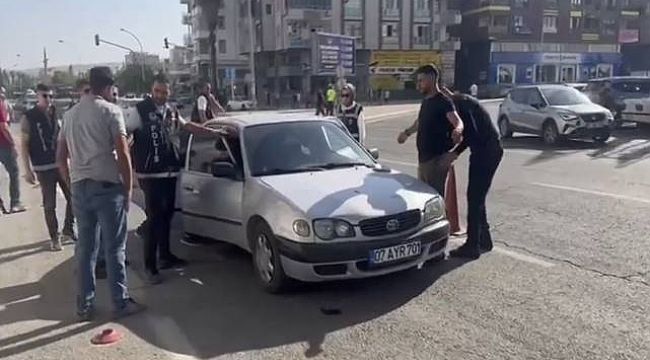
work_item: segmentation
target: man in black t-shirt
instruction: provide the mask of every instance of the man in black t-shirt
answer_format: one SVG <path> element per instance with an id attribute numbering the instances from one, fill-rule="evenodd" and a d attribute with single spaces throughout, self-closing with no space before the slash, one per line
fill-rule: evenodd
<path id="1" fill-rule="evenodd" d="M 425 182 L 434 188 L 444 197 L 446 179 L 451 165 L 456 156 L 451 151 L 455 145 L 461 142 L 464 128 L 463 123 L 455 109 L 452 101 L 445 95 L 440 92 L 439 81 L 439 72 L 434 65 L 424 65 L 417 70 L 418 89 L 426 97 L 422 102 L 418 117 L 413 125 L 399 134 L 398 141 L 401 145 L 411 135 L 417 131 L 418 167 L 418 176 L 420 180 Z"/>
<path id="2" fill-rule="evenodd" d="M 467 240 L 464 245 L 450 252 L 451 257 L 477 259 L 480 255 L 480 250 L 491 251 L 493 246 L 486 214 L 486 198 L 492 183 L 493 178 L 503 157 L 503 150 L 500 140 L 500 136 L 489 114 L 476 98 L 458 93 L 454 94 L 444 87 L 442 91 L 453 100 L 455 106 L 465 124 L 462 143 L 454 150 L 455 156 L 459 155 L 469 147 L 471 151 L 469 166 L 469 177 L 467 193 L 468 206 L 467 225 Z"/>

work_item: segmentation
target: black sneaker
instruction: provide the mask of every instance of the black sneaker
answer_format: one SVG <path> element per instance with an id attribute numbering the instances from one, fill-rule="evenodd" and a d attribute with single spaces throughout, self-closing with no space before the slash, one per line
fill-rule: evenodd
<path id="1" fill-rule="evenodd" d="M 131 298 L 130 298 L 125 301 L 125 304 L 123 308 L 118 310 L 113 313 L 113 319 L 117 319 L 126 317 L 134 315 L 146 310 L 146 306 L 138 303 Z"/>
<path id="2" fill-rule="evenodd" d="M 94 310 L 92 307 L 84 310 L 77 310 L 76 315 L 79 322 L 88 322 L 93 320 L 94 316 Z"/>
<path id="3" fill-rule="evenodd" d="M 160 260 L 160 264 L 159 268 L 163 270 L 174 268 L 180 268 L 184 267 L 188 265 L 187 261 L 172 255 L 172 256 L 166 259 L 164 259 Z"/>
<path id="4" fill-rule="evenodd" d="M 451 251 L 450 252 L 450 257 L 457 258 L 461 258 L 472 259 L 474 260 L 479 259 L 480 255 L 479 249 L 471 247 L 466 244 L 464 245 Z"/>

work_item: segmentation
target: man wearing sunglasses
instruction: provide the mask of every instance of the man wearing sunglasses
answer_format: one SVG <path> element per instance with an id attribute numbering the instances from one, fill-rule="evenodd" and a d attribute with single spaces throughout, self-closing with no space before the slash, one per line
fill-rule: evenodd
<path id="1" fill-rule="evenodd" d="M 21 120 L 22 146 L 22 156 L 25 172 L 25 177 L 28 183 L 35 185 L 37 178 L 41 185 L 42 199 L 46 224 L 50 235 L 52 251 L 62 251 L 62 243 L 74 240 L 74 222 L 70 200 L 70 190 L 66 182 L 64 182 L 58 170 L 56 159 L 56 152 L 57 140 L 60 129 L 60 125 L 56 115 L 56 110 L 52 104 L 52 93 L 49 87 L 43 84 L 38 84 L 36 88 L 37 92 L 37 105 L 26 113 Z M 60 235 L 56 210 L 57 184 L 61 189 L 67 201 L 63 231 Z"/>
<path id="2" fill-rule="evenodd" d="M 356 93 L 354 85 L 350 84 L 346 84 L 341 91 L 341 103 L 337 109 L 337 117 L 348 130 L 353 137 L 361 144 L 364 145 L 366 137 L 366 129 L 363 111 L 363 107 L 355 101 Z"/>

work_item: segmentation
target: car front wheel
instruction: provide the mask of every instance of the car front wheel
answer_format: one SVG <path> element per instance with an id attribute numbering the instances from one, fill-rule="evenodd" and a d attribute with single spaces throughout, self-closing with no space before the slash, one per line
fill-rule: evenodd
<path id="1" fill-rule="evenodd" d="M 513 136 L 513 132 L 511 128 L 509 120 L 506 116 L 502 116 L 499 120 L 498 124 L 499 128 L 500 135 L 504 138 L 510 138 Z"/>
<path id="2" fill-rule="evenodd" d="M 287 287 L 290 279 L 286 275 L 283 269 L 280 257 L 278 252 L 276 240 L 270 228 L 265 223 L 258 223 L 253 229 L 251 249 L 253 257 L 253 264 L 255 269 L 256 277 L 266 291 L 273 293 L 279 293 Z"/>
<path id="3" fill-rule="evenodd" d="M 609 132 L 604 132 L 604 133 L 594 136 L 593 139 L 594 141 L 600 144 L 603 144 L 607 142 L 611 135 Z"/>
<path id="4" fill-rule="evenodd" d="M 556 125 L 554 121 L 548 120 L 544 125 L 542 131 L 542 137 L 545 144 L 549 145 L 553 145 L 557 143 L 560 139 L 560 135 Z"/>

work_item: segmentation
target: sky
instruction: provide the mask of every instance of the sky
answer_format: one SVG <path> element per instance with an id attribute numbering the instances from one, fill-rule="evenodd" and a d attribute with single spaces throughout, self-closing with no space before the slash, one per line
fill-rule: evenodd
<path id="1" fill-rule="evenodd" d="M 155 53 L 167 58 L 168 52 L 163 46 L 163 40 L 166 36 L 170 42 L 182 44 L 183 34 L 187 33 L 187 27 L 181 24 L 182 13 L 187 10 L 186 5 L 181 5 L 179 0 L 0 0 L 0 68 L 14 69 L 16 70 L 42 67 L 43 47 L 47 48 L 50 67 L 74 64 L 87 64 L 107 62 L 123 62 L 126 51 L 105 44 L 95 47 L 93 35 L 98 34 L 102 38 L 139 51 L 139 47 L 135 39 L 126 33 L 120 31 L 120 27 L 127 29 L 140 38 L 145 52 Z"/>

